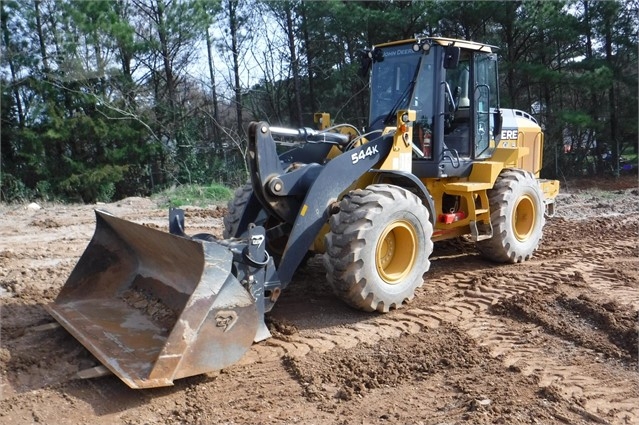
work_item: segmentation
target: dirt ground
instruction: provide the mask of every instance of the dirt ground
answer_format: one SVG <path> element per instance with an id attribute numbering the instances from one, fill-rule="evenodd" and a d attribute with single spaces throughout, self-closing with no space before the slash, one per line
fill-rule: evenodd
<path id="1" fill-rule="evenodd" d="M 94 206 L 44 204 L 40 210 L 24 205 L 0 205 L 0 304 L 1 308 L 0 383 L 0 424 L 269 424 L 273 423 L 344 424 L 639 424 L 638 314 L 639 310 L 639 195 L 636 177 L 615 182 L 569 182 L 562 187 L 555 217 L 547 221 L 543 241 L 534 259 L 521 265 L 496 265 L 481 259 L 468 239 L 436 243 L 431 269 L 412 303 L 385 315 L 358 313 L 335 298 L 327 286 L 320 257 L 313 258 L 296 276 L 267 319 L 274 338 L 254 345 L 239 363 L 220 372 L 179 380 L 173 387 L 133 391 L 114 376 L 77 380 L 77 372 L 98 365 L 95 359 L 62 328 L 49 325 L 54 322 L 43 306 L 53 301 L 94 233 Z M 166 212 L 149 199 L 131 198 L 98 207 L 123 218 L 165 230 Z M 187 231 L 221 234 L 223 207 L 205 209 L 187 208 Z"/>

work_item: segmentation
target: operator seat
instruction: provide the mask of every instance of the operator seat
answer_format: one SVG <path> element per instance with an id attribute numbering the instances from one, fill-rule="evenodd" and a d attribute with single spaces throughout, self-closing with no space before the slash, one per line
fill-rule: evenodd
<path id="1" fill-rule="evenodd" d="M 460 98 L 458 107 L 455 112 L 450 131 L 444 136 L 444 143 L 448 149 L 457 151 L 460 157 L 469 157 L 471 153 L 470 150 L 471 143 L 470 142 L 470 102 L 468 97 Z"/>

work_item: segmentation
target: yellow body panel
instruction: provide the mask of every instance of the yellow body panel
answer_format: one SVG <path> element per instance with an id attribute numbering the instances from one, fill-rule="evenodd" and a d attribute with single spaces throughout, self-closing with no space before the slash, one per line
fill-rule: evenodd
<path id="1" fill-rule="evenodd" d="M 531 120 L 517 117 L 517 135 L 490 144 L 495 147 L 491 158 L 473 164 L 469 177 L 429 178 L 421 179 L 432 198 L 435 211 L 433 240 L 437 241 L 470 234 L 472 222 L 490 224 L 490 211 L 487 191 L 492 188 L 500 173 L 506 168 L 519 168 L 532 172 L 538 179 L 542 164 L 543 145 L 544 139 L 540 127 Z M 378 169 L 400 171 L 411 173 L 413 156 L 412 125 L 415 119 L 415 111 L 397 111 L 397 126 L 385 128 L 384 134 L 393 133 L 393 145 L 389 154 L 378 167 Z M 555 180 L 539 180 L 546 205 L 552 207 L 559 190 L 559 182 Z M 364 188 L 374 183 L 374 174 L 366 173 L 350 186 L 340 197 L 349 191 L 358 188 Z M 317 252 L 324 252 L 324 236 L 330 228 L 325 225 L 314 242 L 313 249 Z M 325 130 L 330 125 L 330 117 L 327 113 L 315 114 L 315 123 Z M 456 204 L 452 211 L 445 211 L 445 202 L 450 203 L 450 199 L 456 199 Z M 338 148 L 334 147 L 329 154 L 330 158 L 342 153 Z M 441 38 L 437 42 L 445 43 L 449 40 Z M 476 49 L 480 50 L 481 46 L 477 44 Z M 361 143 L 367 142 L 364 138 Z"/>
<path id="2" fill-rule="evenodd" d="M 401 110 L 397 112 L 397 121 L 399 125 L 395 127 L 386 128 L 385 133 L 394 131 L 394 136 L 393 145 L 391 151 L 379 168 L 383 170 L 392 170 L 408 172 L 412 172 L 412 127 L 413 123 L 416 119 L 416 112 L 411 110 Z"/>
<path id="3" fill-rule="evenodd" d="M 546 201 L 555 199 L 559 192 L 559 180 L 553 180 L 541 179 L 539 181 L 542 191 L 544 195 L 544 200 Z"/>
<path id="4" fill-rule="evenodd" d="M 476 182 L 459 178 L 447 178 L 445 179 L 422 179 L 432 197 L 435 208 L 435 222 L 433 240 L 436 241 L 469 234 L 471 221 L 482 222 L 489 222 L 489 212 L 487 190 L 493 187 L 493 182 Z M 453 210 L 444 211 L 444 196 L 457 197 L 457 204 Z M 456 214 L 453 222 L 446 222 L 446 215 Z M 458 215 L 463 212 L 463 216 Z"/>
<path id="5" fill-rule="evenodd" d="M 330 114 L 328 113 L 315 113 L 314 116 L 314 123 L 315 123 L 318 130 L 325 130 L 329 128 L 331 124 Z"/>
<path id="6" fill-rule="evenodd" d="M 539 126 L 531 126 L 530 121 L 523 119 L 517 119 L 518 133 L 517 146 L 521 147 L 528 148 L 530 154 L 520 158 L 516 165 L 516 167 L 532 172 L 536 178 L 539 178 L 539 174 L 542 167 L 542 163 L 543 145 L 544 141 L 543 134 Z"/>

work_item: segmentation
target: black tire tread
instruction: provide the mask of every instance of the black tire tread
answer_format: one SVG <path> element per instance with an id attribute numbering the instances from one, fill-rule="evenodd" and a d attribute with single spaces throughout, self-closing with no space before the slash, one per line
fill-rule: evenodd
<path id="1" fill-rule="evenodd" d="M 242 215 L 245 206 L 248 202 L 253 191 L 251 183 L 247 183 L 236 189 L 234 193 L 234 197 L 227 204 L 227 213 L 223 219 L 224 228 L 223 235 L 224 239 L 226 239 L 234 237 Z"/>
<path id="2" fill-rule="evenodd" d="M 413 298 L 415 289 L 423 285 L 422 275 L 429 269 L 430 263 L 428 256 L 432 251 L 432 225 L 428 219 L 428 211 L 417 196 L 403 188 L 384 184 L 376 184 L 363 189 L 357 189 L 344 196 L 340 204 L 340 212 L 332 216 L 330 220 L 331 231 L 326 235 L 326 252 L 324 256 L 324 262 L 327 273 L 327 278 L 337 296 L 353 307 L 366 311 L 388 312 L 392 308 L 397 308 L 404 302 Z M 385 208 L 394 204 L 402 204 L 405 210 L 421 212 L 426 235 L 426 256 L 418 262 L 424 272 L 419 274 L 419 281 L 408 294 L 399 298 L 389 299 L 382 294 L 376 293 L 369 288 L 366 281 L 370 278 L 362 256 L 362 250 L 371 242 L 365 238 L 373 226 L 375 216 L 385 215 Z"/>
<path id="3" fill-rule="evenodd" d="M 492 189 L 488 191 L 488 198 L 491 212 L 490 216 L 493 229 L 493 238 L 477 242 L 476 246 L 482 256 L 493 261 L 507 263 L 518 263 L 529 260 L 538 247 L 545 222 L 543 203 L 543 195 L 533 174 L 527 171 L 519 169 L 505 169 L 499 176 Z M 509 242 L 512 231 L 511 218 L 508 212 L 509 205 L 517 199 L 513 199 L 515 191 L 518 186 L 528 186 L 536 192 L 540 203 L 537 213 L 542 222 L 530 237 L 537 239 L 531 249 L 521 250 Z"/>

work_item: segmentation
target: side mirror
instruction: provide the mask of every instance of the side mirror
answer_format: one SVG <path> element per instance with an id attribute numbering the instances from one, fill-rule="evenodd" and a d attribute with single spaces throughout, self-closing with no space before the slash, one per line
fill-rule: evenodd
<path id="1" fill-rule="evenodd" d="M 493 112 L 494 121 L 493 136 L 496 144 L 500 141 L 501 137 L 503 122 L 503 117 L 500 110 L 498 109 Z"/>
<path id="2" fill-rule="evenodd" d="M 359 76 L 363 78 L 367 76 L 371 68 L 373 62 L 382 62 L 384 59 L 384 52 L 380 49 L 374 49 L 370 50 L 366 49 L 359 51 L 360 57 L 360 67 L 358 72 Z"/>
<path id="3" fill-rule="evenodd" d="M 444 65 L 444 69 L 454 69 L 458 67 L 460 55 L 460 48 L 452 46 L 446 46 L 445 50 Z"/>
<path id="4" fill-rule="evenodd" d="M 380 49 L 373 49 L 372 54 L 372 58 L 374 62 L 382 62 L 384 59 L 384 51 Z"/>
<path id="5" fill-rule="evenodd" d="M 360 56 L 360 66 L 358 71 L 358 75 L 363 78 L 367 77 L 368 74 L 371 68 L 372 62 L 371 53 L 370 55 L 370 50 L 363 50 L 359 52 Z"/>

